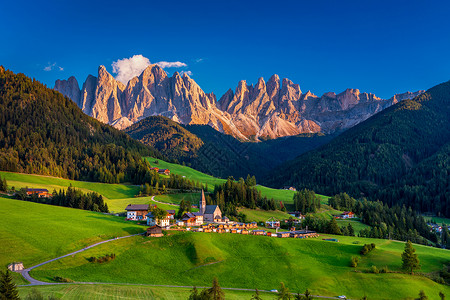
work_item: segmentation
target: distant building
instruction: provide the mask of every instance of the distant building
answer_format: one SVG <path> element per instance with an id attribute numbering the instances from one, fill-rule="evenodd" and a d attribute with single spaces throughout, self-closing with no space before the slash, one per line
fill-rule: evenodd
<path id="1" fill-rule="evenodd" d="M 157 172 L 160 174 L 169 176 L 170 174 L 170 170 L 168 169 L 159 169 Z"/>
<path id="2" fill-rule="evenodd" d="M 209 222 L 221 222 L 228 223 L 229 219 L 226 217 L 222 217 L 222 213 L 218 205 L 206 205 L 206 201 L 204 193 L 202 189 L 201 198 L 199 202 L 199 210 L 200 212 L 203 216 L 204 221 Z"/>
<path id="3" fill-rule="evenodd" d="M 300 213 L 302 212 L 296 211 L 292 212 L 288 212 L 288 214 L 296 218 L 303 219 L 305 219 L 305 216 Z"/>
<path id="4" fill-rule="evenodd" d="M 127 215 L 126 219 L 129 220 L 135 220 L 133 221 L 140 220 L 145 220 L 147 219 L 147 215 L 149 211 L 149 205 L 145 204 L 130 204 L 124 209 L 127 211 Z"/>
<path id="5" fill-rule="evenodd" d="M 272 229 L 279 228 L 280 226 L 280 221 L 276 219 L 273 217 L 270 218 L 265 222 L 266 226 L 266 228 L 270 228 Z"/>
<path id="6" fill-rule="evenodd" d="M 282 188 L 285 190 L 297 191 L 296 190 L 296 188 L 291 186 L 286 186 Z"/>
<path id="7" fill-rule="evenodd" d="M 151 167 L 153 168 L 150 168 L 150 170 L 155 170 L 153 171 L 159 172 L 159 168 L 155 167 Z"/>
<path id="8" fill-rule="evenodd" d="M 13 272 L 19 272 L 23 270 L 24 268 L 23 263 L 21 262 L 14 262 L 8 265 L 8 269 Z"/>
<path id="9" fill-rule="evenodd" d="M 340 218 L 345 219 L 355 218 L 356 217 L 354 213 L 349 211 L 347 211 L 343 212 L 340 216 Z"/>
<path id="10" fill-rule="evenodd" d="M 185 226 L 199 226 L 203 224 L 203 215 L 199 212 L 190 213 L 192 212 L 186 212 L 182 217 L 182 221 L 184 222 Z"/>
<path id="11" fill-rule="evenodd" d="M 26 194 L 29 196 L 36 194 L 39 198 L 48 198 L 52 196 L 47 189 L 28 188 L 27 188 L 26 190 Z"/>
<path id="12" fill-rule="evenodd" d="M 161 237 L 163 236 L 162 231 L 162 227 L 158 226 L 159 225 L 155 225 L 147 229 L 146 236 L 155 237 Z"/>
<path id="13" fill-rule="evenodd" d="M 175 210 L 167 210 L 168 215 L 169 219 L 174 219 L 176 212 Z"/>
<path id="14" fill-rule="evenodd" d="M 164 227 L 168 227 L 170 224 L 170 219 L 169 215 L 165 215 L 167 216 L 163 219 L 158 219 L 154 217 L 153 212 L 149 212 L 146 216 L 147 218 L 147 225 L 152 226 L 157 225 L 164 228 Z"/>

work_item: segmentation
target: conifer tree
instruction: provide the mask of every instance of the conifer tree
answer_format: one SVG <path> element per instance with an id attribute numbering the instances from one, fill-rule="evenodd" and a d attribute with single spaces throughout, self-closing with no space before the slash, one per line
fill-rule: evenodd
<path id="1" fill-rule="evenodd" d="M 291 295 L 288 288 L 286 288 L 284 283 L 282 281 L 280 284 L 280 289 L 278 293 L 277 298 L 279 300 L 287 300 L 291 299 Z"/>
<path id="2" fill-rule="evenodd" d="M 426 296 L 424 291 L 422 289 L 419 293 L 419 297 L 418 300 L 428 300 L 428 297 Z"/>
<path id="3" fill-rule="evenodd" d="M 0 299 L 17 300 L 19 299 L 17 288 L 8 269 L 6 272 L 4 272 L 0 271 Z"/>
<path id="4" fill-rule="evenodd" d="M 217 277 L 214 277 L 212 286 L 209 290 L 210 299 L 215 300 L 224 300 L 225 298 L 224 292 L 222 290 L 218 282 L 218 281 Z"/>
<path id="5" fill-rule="evenodd" d="M 252 297 L 251 300 L 262 300 L 262 297 L 261 299 L 260 294 L 258 290 L 259 289 L 255 289 L 255 293 Z"/>
<path id="6" fill-rule="evenodd" d="M 405 271 L 409 271 L 412 275 L 414 270 L 420 268 L 418 256 L 415 252 L 416 251 L 413 247 L 411 241 L 408 241 L 405 245 L 405 249 L 403 253 L 402 254 L 402 267 Z"/>
<path id="7" fill-rule="evenodd" d="M 441 300 L 445 300 L 445 294 L 441 291 L 440 290 L 439 295 L 441 299 Z"/>

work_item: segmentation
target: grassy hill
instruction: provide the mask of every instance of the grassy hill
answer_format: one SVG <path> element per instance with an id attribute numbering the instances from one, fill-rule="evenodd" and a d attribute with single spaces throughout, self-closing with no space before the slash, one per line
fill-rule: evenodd
<path id="1" fill-rule="evenodd" d="M 0 170 L 16 172 L 49 175 L 71 179 L 111 183 L 128 182 L 141 182 L 142 173 L 147 170 L 141 159 L 142 155 L 160 156 L 159 152 L 153 148 L 132 139 L 126 134 L 87 115 L 70 99 L 36 81 L 29 78 L 22 74 L 16 74 L 0 66 Z"/>
<path id="2" fill-rule="evenodd" d="M 349 237 L 338 237 L 339 243 L 323 241 L 319 239 L 287 239 L 229 234 L 197 233 L 171 233 L 161 239 L 154 238 L 136 237 L 131 239 L 115 241 L 106 245 L 93 248 L 87 252 L 46 265 L 32 272 L 33 276 L 47 281 L 56 275 L 70 278 L 77 281 L 108 282 L 121 282 L 155 284 L 191 285 L 203 286 L 208 285 L 213 276 L 217 276 L 222 286 L 229 287 L 270 289 L 279 287 L 279 282 L 283 281 L 293 291 L 303 291 L 308 287 L 315 294 L 334 296 L 344 294 L 352 298 L 360 298 L 365 294 L 371 299 L 400 299 L 417 296 L 419 290 L 423 289 L 431 299 L 437 299 L 439 289 L 450 294 L 450 288 L 436 283 L 422 276 L 414 276 L 398 273 L 377 274 L 365 273 L 374 265 L 380 269 L 385 266 L 394 271 L 398 271 L 401 265 L 400 255 L 405 245 L 399 242 Z M 447 250 L 438 249 L 415 245 L 422 265 L 422 272 L 428 273 L 440 270 L 443 264 L 449 262 Z M 363 243 L 376 243 L 377 248 L 368 255 L 360 258 L 360 263 L 356 270 L 349 267 L 350 257 L 358 256 Z M 89 263 L 86 259 L 91 256 L 99 256 L 111 252 L 116 254 L 115 260 L 103 265 Z"/>
<path id="3" fill-rule="evenodd" d="M 124 221 L 122 217 L 116 217 L 94 212 L 9 199 L 0 196 L 0 232 L 0 266 L 4 267 L 14 261 L 22 261 L 26 267 L 79 249 L 99 241 L 119 236 L 142 232 L 144 228 L 133 223 Z"/>
<path id="4" fill-rule="evenodd" d="M 194 169 L 190 167 L 177 164 L 171 163 L 158 159 L 149 157 L 144 158 L 154 167 L 165 169 L 169 169 L 172 173 L 181 175 L 191 180 L 198 181 L 204 184 L 207 183 L 208 185 L 208 191 L 211 192 L 214 190 L 214 185 L 223 184 L 227 180 L 214 177 L 201 172 Z M 278 189 L 270 188 L 263 186 L 258 185 L 257 189 L 261 191 L 263 195 L 276 200 L 284 201 L 287 205 L 293 203 L 294 191 Z M 320 196 L 325 198 L 325 196 Z"/>
<path id="5" fill-rule="evenodd" d="M 19 288 L 19 295 L 23 300 L 34 287 L 46 297 L 53 295 L 63 300 L 88 299 L 104 300 L 117 299 L 168 299 L 172 300 L 177 299 L 188 299 L 191 292 L 191 288 L 180 288 L 158 287 L 154 287 L 138 285 L 65 285 L 32 287 L 25 287 Z M 250 299 L 255 292 L 243 291 L 225 290 L 225 295 L 227 300 Z M 266 300 L 273 299 L 273 293 L 261 293 L 261 299 Z"/>
<path id="6" fill-rule="evenodd" d="M 417 211 L 440 213 L 445 216 L 450 216 L 450 196 L 448 188 L 450 181 L 450 82 L 446 82 L 430 89 L 425 93 L 411 100 L 405 100 L 377 114 L 347 131 L 322 147 L 304 154 L 274 170 L 263 182 L 270 186 L 290 185 L 312 189 L 317 192 L 332 195 L 344 191 L 356 197 L 366 196 L 373 200 L 379 199 L 391 205 L 396 204 L 410 206 Z"/>

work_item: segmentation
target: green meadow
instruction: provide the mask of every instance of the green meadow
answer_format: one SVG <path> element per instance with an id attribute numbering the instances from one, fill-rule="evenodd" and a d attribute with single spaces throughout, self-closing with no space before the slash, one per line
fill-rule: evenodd
<path id="1" fill-rule="evenodd" d="M 22 201 L 0 197 L 0 253 L 0 266 L 4 267 L 11 262 L 20 261 L 27 267 L 71 252 L 105 239 L 137 233 L 144 231 L 144 227 L 136 225 L 121 218 L 94 212 Z"/>
<path id="2" fill-rule="evenodd" d="M 116 299 L 166 299 L 170 300 L 181 299 L 188 299 L 191 292 L 191 288 L 181 288 L 159 287 L 136 285 L 119 285 L 115 284 L 109 285 L 60 285 L 32 287 L 23 287 L 19 288 L 19 295 L 23 300 L 33 289 L 37 289 L 44 297 L 55 296 L 62 300 L 89 299 L 103 300 Z M 255 292 L 243 291 L 225 290 L 225 296 L 227 300 L 250 299 Z M 273 293 L 261 292 L 260 295 L 263 300 L 274 299 Z"/>
<path id="3" fill-rule="evenodd" d="M 294 292 L 303 291 L 307 288 L 315 294 L 333 296 L 344 294 L 352 298 L 358 299 L 365 295 L 372 299 L 401 299 L 415 297 L 422 288 L 431 299 L 438 299 L 437 293 L 441 290 L 450 296 L 450 287 L 438 284 L 421 275 L 411 275 L 398 273 L 374 274 L 366 272 L 374 265 L 379 269 L 386 266 L 392 271 L 399 272 L 401 265 L 401 254 L 405 244 L 393 241 L 350 237 L 337 237 L 341 242 L 330 242 L 321 240 L 331 235 L 313 239 L 283 239 L 260 236 L 249 236 L 227 233 L 222 234 L 212 233 L 171 232 L 160 238 L 148 238 L 140 236 L 105 244 L 68 258 L 45 265 L 32 271 L 32 275 L 42 280 L 49 281 L 54 276 L 62 276 L 76 281 L 148 284 L 157 284 L 199 286 L 207 286 L 213 277 L 217 276 L 222 287 L 270 289 L 277 289 L 281 281 Z M 440 270 L 443 264 L 450 260 L 447 250 L 415 245 L 422 265 L 421 272 L 428 273 Z M 106 264 L 94 264 L 87 261 L 89 256 L 99 256 L 112 252 L 116 254 L 116 259 Z M 376 243 L 376 249 L 366 256 L 361 257 L 359 252 L 364 243 Z M 360 263 L 356 269 L 349 267 L 351 256 L 360 257 Z"/>

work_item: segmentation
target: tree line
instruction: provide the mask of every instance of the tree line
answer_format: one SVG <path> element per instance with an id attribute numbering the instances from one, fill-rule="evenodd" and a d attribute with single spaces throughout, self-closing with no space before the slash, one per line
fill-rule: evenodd
<path id="1" fill-rule="evenodd" d="M 40 197 L 36 194 L 27 195 L 27 189 L 25 188 L 18 190 L 15 195 L 15 198 L 20 200 L 52 205 L 59 206 L 74 208 L 98 212 L 109 212 L 108 206 L 101 195 L 95 192 L 83 193 L 81 190 L 74 188 L 70 185 L 66 190 L 53 191 L 52 196 L 48 198 Z"/>

